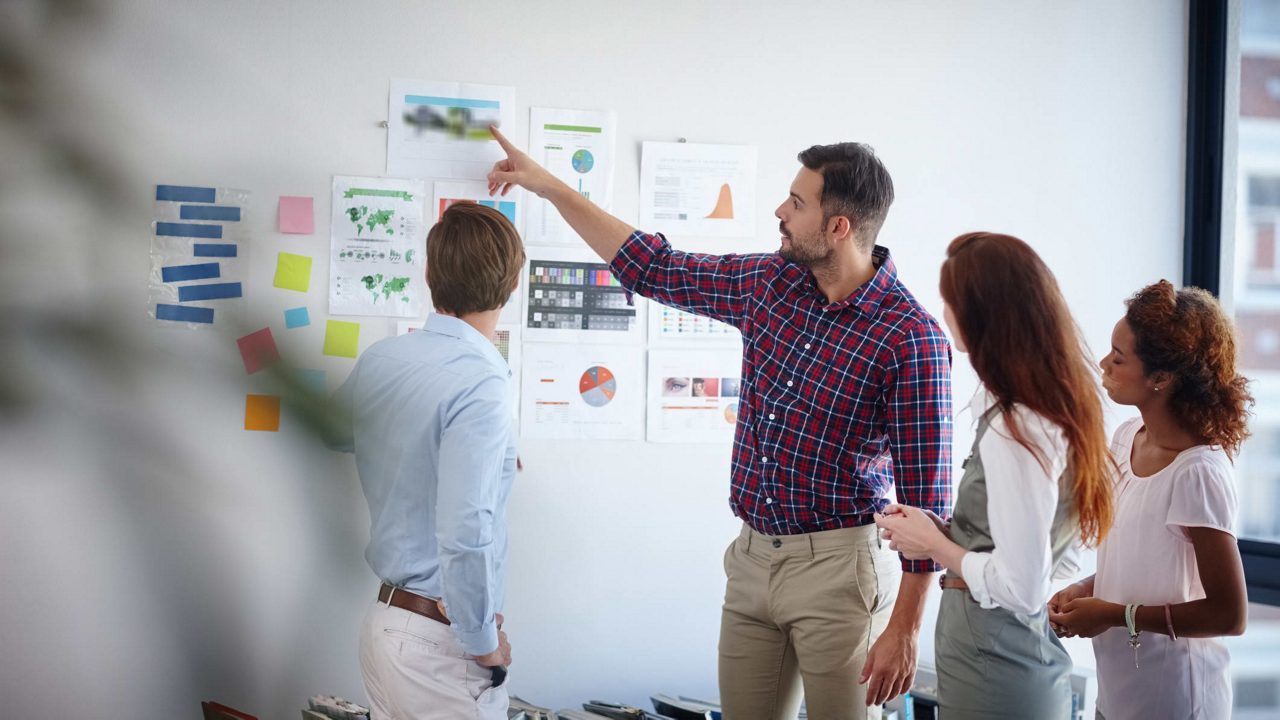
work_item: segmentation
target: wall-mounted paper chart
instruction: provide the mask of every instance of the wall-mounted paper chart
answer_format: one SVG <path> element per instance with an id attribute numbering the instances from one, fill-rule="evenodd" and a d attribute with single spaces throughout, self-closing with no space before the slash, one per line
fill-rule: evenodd
<path id="1" fill-rule="evenodd" d="M 607 211 L 612 210 L 615 147 L 616 143 L 616 113 L 610 112 L 540 108 L 530 110 L 530 127 L 529 154 L 540 164 L 579 193 Z M 529 203 L 526 239 L 531 244 L 570 245 L 579 246 L 584 243 L 548 201 L 536 197 Z"/>
<path id="2" fill-rule="evenodd" d="M 588 250 L 564 248 L 528 248 L 530 256 L 525 276 L 524 339 L 536 341 L 639 343 L 643 338 L 638 310 L 642 303 L 641 298 L 630 298 L 610 271 L 608 265 Z"/>
<path id="3" fill-rule="evenodd" d="M 648 337 L 650 344 L 667 346 L 674 345 L 694 345 L 713 344 L 738 345 L 741 341 L 741 334 L 736 328 L 712 318 L 691 313 L 655 302 L 649 302 Z"/>
<path id="4" fill-rule="evenodd" d="M 639 348 L 529 343 L 523 347 L 521 403 L 521 436 L 532 439 L 579 439 L 616 440 L 641 439 L 643 427 L 643 399 L 642 356 Z"/>
<path id="5" fill-rule="evenodd" d="M 156 185 L 150 256 L 151 261 L 148 314 L 166 325 L 184 325 L 188 327 L 206 327 L 215 324 L 215 313 L 224 313 L 232 307 L 242 304 L 246 274 L 247 238 L 245 215 L 249 198 L 248 191 L 224 188 L 166 185 Z"/>
<path id="6" fill-rule="evenodd" d="M 331 211 L 330 314 L 405 317 L 418 317 L 423 313 L 427 299 L 424 271 L 425 234 L 423 208 L 425 200 L 425 183 L 420 180 L 334 176 Z"/>
<path id="7" fill-rule="evenodd" d="M 662 232 L 674 237 L 753 238 L 755 229 L 755 193 L 757 152 L 755 146 L 655 142 L 645 141 L 642 147 L 639 225 L 648 232 Z"/>
<path id="8" fill-rule="evenodd" d="M 387 144 L 387 175 L 424 179 L 430 177 L 483 180 L 495 162 L 505 156 L 488 131 L 490 124 L 509 129 L 513 124 L 515 95 L 513 87 L 447 82 L 393 79 L 390 84 Z"/>
<path id="9" fill-rule="evenodd" d="M 666 443 L 711 443 L 732 441 L 738 414 L 742 357 L 740 349 L 726 348 L 722 350 L 649 350 L 648 377 L 647 441 Z"/>

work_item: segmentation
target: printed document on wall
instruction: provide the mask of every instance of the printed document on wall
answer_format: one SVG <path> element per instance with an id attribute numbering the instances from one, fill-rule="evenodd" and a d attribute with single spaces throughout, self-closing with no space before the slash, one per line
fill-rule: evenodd
<path id="1" fill-rule="evenodd" d="M 424 219 L 425 183 L 420 180 L 334 176 L 332 201 L 329 309 L 332 315 L 361 315 L 417 318 L 422 316 L 428 304 L 425 280 L 425 224 Z"/>
<path id="2" fill-rule="evenodd" d="M 706 316 L 698 315 L 656 302 L 649 302 L 648 336 L 650 345 L 670 346 L 675 345 L 698 345 L 715 344 L 737 346 L 741 344 L 741 333 L 737 328 Z"/>
<path id="3" fill-rule="evenodd" d="M 483 180 L 494 164 L 505 156 L 487 128 L 492 124 L 504 129 L 513 128 L 515 93 L 513 87 L 400 79 L 393 79 L 390 84 L 387 136 L 387 175 L 417 178 L 432 177 Z"/>
<path id="4" fill-rule="evenodd" d="M 540 341 L 641 344 L 643 339 L 639 310 L 643 303 L 641 298 L 631 296 L 623 289 L 605 262 L 589 250 L 563 247 L 527 248 L 529 259 L 525 275 L 524 340 Z"/>
<path id="5" fill-rule="evenodd" d="M 151 261 L 148 314 L 166 326 L 197 328 L 214 326 L 216 313 L 224 326 L 231 320 L 226 313 L 243 309 L 244 286 L 248 278 L 248 229 L 245 221 L 250 192 L 238 189 L 156 184 L 150 255 Z"/>
<path id="6" fill-rule="evenodd" d="M 755 146 L 655 142 L 645 141 L 642 147 L 639 226 L 649 232 L 662 232 L 673 237 L 754 238 L 755 194 L 757 151 Z"/>
<path id="7" fill-rule="evenodd" d="M 523 346 L 521 404 L 521 437 L 534 439 L 640 440 L 643 434 L 644 390 L 642 354 L 638 348 L 628 347 L 527 343 Z"/>
<path id="8" fill-rule="evenodd" d="M 576 191 L 606 211 L 612 211 L 613 184 L 616 147 L 616 113 L 611 112 L 542 108 L 535 107 L 530 110 L 530 137 L 528 146 L 531 157 Z M 529 209 L 526 239 L 531 244 L 580 245 L 584 242 L 563 219 L 549 201 L 534 197 Z"/>
<path id="9" fill-rule="evenodd" d="M 647 438 L 650 442 L 673 443 L 712 443 L 732 441 L 738 416 L 742 357 L 740 348 L 726 348 L 718 350 L 653 350 L 649 351 L 648 386 Z"/>

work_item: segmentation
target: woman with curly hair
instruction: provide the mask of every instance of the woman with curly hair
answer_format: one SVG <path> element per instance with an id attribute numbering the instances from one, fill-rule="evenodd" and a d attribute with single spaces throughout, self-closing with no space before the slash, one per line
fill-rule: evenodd
<path id="1" fill-rule="evenodd" d="M 935 633 L 936 662 L 942 717 L 952 720 L 1007 718 L 1019 720 L 1065 720 L 1071 716 L 1070 658 L 1051 628 L 1045 608 L 1055 576 L 1076 574 L 1070 555 L 1076 541 L 1098 542 L 1112 522 L 1112 482 L 1101 399 L 1092 362 L 1052 272 L 1026 242 L 1008 235 L 980 232 L 959 236 L 949 245 L 939 284 L 956 350 L 966 352 L 982 384 L 969 406 L 976 436 L 957 491 L 953 517 L 949 524 L 919 508 L 891 504 L 877 520 L 891 546 L 910 559 L 930 557 L 947 569 Z"/>
<path id="2" fill-rule="evenodd" d="M 1231 322 L 1211 294 L 1196 288 L 1177 290 L 1166 280 L 1139 290 L 1128 302 L 1127 314 L 1114 327 L 1111 352 L 1101 361 L 1104 389 L 1117 404 L 1137 406 L 1141 416 L 1123 423 L 1114 434 L 1112 452 L 1117 464 L 1115 525 L 1099 548 L 1096 575 L 1059 591 L 1049 602 L 1050 618 L 1061 636 L 1093 637 L 1099 686 L 1098 715 L 1108 720 L 1139 718 L 1227 718 L 1232 710 L 1228 651 L 1215 637 L 1244 633 L 1247 608 L 1245 581 L 1233 529 L 1237 504 L 1231 460 L 1248 434 L 1246 423 L 1251 398 L 1245 378 L 1236 372 L 1236 345 Z"/>

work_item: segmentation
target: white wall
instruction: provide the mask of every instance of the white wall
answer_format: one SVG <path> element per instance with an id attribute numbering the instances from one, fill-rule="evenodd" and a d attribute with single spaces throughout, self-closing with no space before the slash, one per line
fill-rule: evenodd
<path id="1" fill-rule="evenodd" d="M 23 15 L 42 69 L 50 127 L 119 169 L 122 211 L 111 223 L 128 241 L 116 253 L 93 249 L 94 232 L 70 232 L 65 255 L 91 290 L 65 299 L 73 312 L 100 319 L 146 352 L 147 372 L 123 382 L 98 374 L 100 357 L 45 363 L 59 346 L 41 343 L 32 378 L 52 399 L 0 437 L 6 467 L 0 533 L 2 640 L 0 695 L 16 717 L 70 717 L 106 700 L 94 716 L 179 717 L 198 699 L 217 698 L 267 718 L 290 717 L 308 694 L 325 691 L 363 699 L 355 653 L 357 623 L 376 582 L 361 561 L 368 516 L 349 458 L 324 452 L 289 416 L 280 435 L 241 431 L 244 391 L 233 342 L 206 333 L 156 332 L 144 316 L 149 186 L 162 182 L 232 186 L 253 191 L 252 329 L 270 322 L 287 360 L 327 370 L 333 388 L 352 363 L 319 355 L 325 315 L 328 191 L 332 174 L 379 175 L 384 169 L 388 78 L 401 77 L 514 85 L 520 110 L 512 138 L 526 138 L 529 105 L 617 110 L 619 119 L 618 213 L 635 219 L 640 141 L 648 139 L 757 144 L 759 250 L 775 247 L 773 211 L 797 169 L 795 153 L 811 144 L 860 139 L 875 145 L 894 176 L 898 198 L 880 239 L 894 251 L 902 278 L 931 310 L 940 312 L 936 275 L 946 243 L 960 232 L 987 228 L 1023 236 L 1053 267 L 1093 349 L 1103 351 L 1126 296 L 1146 282 L 1180 276 L 1186 10 L 1165 0 L 1051 2 L 808 2 L 793 9 L 762 1 L 725 3 L 439 2 L 133 2 L 51 33 L 38 12 Z M 513 550 L 507 615 L 514 651 L 513 690 L 541 704 L 575 705 L 588 697 L 642 703 L 655 691 L 714 696 L 723 548 L 738 528 L 727 507 L 729 447 L 527 442 L 511 510 Z M 315 255 L 309 329 L 284 332 L 279 313 L 298 296 L 270 287 L 276 251 Z M 317 196 L 317 235 L 275 235 L 274 201 L 282 193 Z M 957 405 L 973 393 L 974 376 L 960 355 L 955 375 Z M 395 331 L 390 320 L 365 320 L 361 348 Z M 958 425 L 955 460 L 965 457 L 972 433 Z M 931 620 L 920 642 L 924 657 L 932 657 Z M 32 223 L 10 200 L 4 216 Z"/>

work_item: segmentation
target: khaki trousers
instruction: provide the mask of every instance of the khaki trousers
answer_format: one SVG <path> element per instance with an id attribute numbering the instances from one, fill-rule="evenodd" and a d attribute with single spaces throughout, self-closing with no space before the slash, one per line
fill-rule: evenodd
<path id="1" fill-rule="evenodd" d="M 879 709 L 865 707 L 866 686 L 857 684 L 870 646 L 885 628 L 897 596 L 902 569 L 897 555 L 880 544 L 875 525 L 788 536 L 766 536 L 745 526 L 725 553 L 726 589 L 719 648 L 719 686 L 726 720 L 793 720 L 797 715 L 803 691 L 808 717 L 814 720 L 844 720 L 881 717 Z"/>

